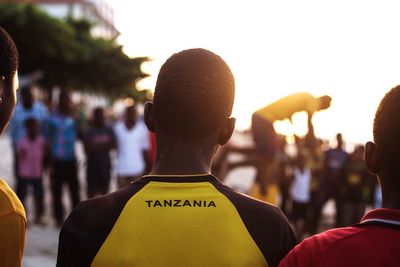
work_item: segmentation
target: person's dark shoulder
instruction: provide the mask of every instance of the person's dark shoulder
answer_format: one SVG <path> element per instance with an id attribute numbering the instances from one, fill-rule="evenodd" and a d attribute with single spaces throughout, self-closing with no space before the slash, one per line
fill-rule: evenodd
<path id="1" fill-rule="evenodd" d="M 257 199 L 237 191 L 225 185 L 221 184 L 221 185 L 216 186 L 218 190 L 228 198 L 234 205 L 237 209 L 239 208 L 247 211 L 248 213 L 257 214 L 257 219 L 262 220 L 267 219 L 270 221 L 275 220 L 278 224 L 282 221 L 287 222 L 287 220 L 285 216 L 282 212 L 280 208 L 276 206 L 271 204 Z"/>
<path id="2" fill-rule="evenodd" d="M 215 187 L 228 198 L 235 207 L 243 222 L 247 230 L 263 254 L 269 265 L 270 266 L 277 266 L 278 264 L 283 258 L 297 243 L 294 233 L 286 217 L 278 207 L 273 205 L 253 198 L 238 192 L 224 185 L 220 184 Z"/>
<path id="3" fill-rule="evenodd" d="M 93 198 L 82 202 L 75 207 L 63 225 L 60 234 L 58 251 L 57 266 L 90 266 L 91 262 L 111 231 L 121 212 L 130 198 L 144 187 L 146 183 L 134 183 L 118 191 L 102 196 Z"/>
<path id="4" fill-rule="evenodd" d="M 119 215 L 128 200 L 140 189 L 138 184 L 132 184 L 117 191 L 101 196 L 96 197 L 80 202 L 73 210 L 70 215 L 64 223 L 63 228 L 73 227 L 86 228 L 92 229 L 101 226 L 103 222 L 108 219 L 116 219 L 115 217 Z"/>
<path id="5" fill-rule="evenodd" d="M 337 228 L 328 230 L 324 232 L 311 236 L 305 239 L 292 250 L 290 252 L 280 263 L 279 267 L 292 267 L 311 266 L 309 267 L 318 266 L 326 266 L 321 262 L 329 262 L 336 255 L 340 255 L 343 257 L 350 257 L 349 253 L 351 254 L 355 247 L 356 251 L 363 244 L 359 243 L 357 247 L 358 241 L 354 242 L 354 238 L 363 233 L 365 229 L 350 226 L 350 227 Z"/>

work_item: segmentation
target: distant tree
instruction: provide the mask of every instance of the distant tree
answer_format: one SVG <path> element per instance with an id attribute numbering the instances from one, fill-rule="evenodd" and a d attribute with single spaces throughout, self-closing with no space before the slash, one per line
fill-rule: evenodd
<path id="1" fill-rule="evenodd" d="M 50 89 L 55 86 L 59 86 L 76 90 L 106 94 L 114 98 L 122 96 L 130 96 L 140 101 L 147 93 L 136 90 L 136 84 L 138 80 L 147 76 L 141 69 L 141 64 L 149 60 L 147 57 L 131 58 L 124 53 L 121 46 L 114 40 L 93 37 L 91 33 L 92 24 L 88 21 L 69 18 L 65 20 L 52 17 L 34 5 L 26 4 L 2 3 L 0 7 L 0 25 L 8 31 L 15 41 L 20 54 L 20 74 L 27 74 L 39 70 L 43 71 L 44 75 L 40 82 L 43 87 Z"/>

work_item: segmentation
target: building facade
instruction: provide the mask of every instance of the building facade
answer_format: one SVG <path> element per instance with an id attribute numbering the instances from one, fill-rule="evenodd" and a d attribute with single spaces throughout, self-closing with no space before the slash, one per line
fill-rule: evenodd
<path id="1" fill-rule="evenodd" d="M 92 30 L 93 35 L 98 37 L 111 38 L 111 39 L 115 38 L 120 34 L 114 24 L 114 10 L 106 0 L 14 0 L 14 2 L 23 3 L 32 3 L 38 5 L 51 15 L 56 17 L 63 18 L 70 16 L 77 19 L 84 18 L 95 24 Z"/>

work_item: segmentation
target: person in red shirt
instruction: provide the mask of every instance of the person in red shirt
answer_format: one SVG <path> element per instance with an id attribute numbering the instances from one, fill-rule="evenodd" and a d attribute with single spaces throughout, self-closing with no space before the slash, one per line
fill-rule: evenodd
<path id="1" fill-rule="evenodd" d="M 400 159 L 397 154 L 400 149 L 400 122 L 397 117 L 400 112 L 400 85 L 388 92 L 381 101 L 375 116 L 373 128 L 374 142 L 366 143 L 365 159 L 368 170 L 377 177 L 382 188 L 383 200 L 381 208 L 370 211 L 362 218 L 360 223 L 352 226 L 330 230 L 308 238 L 293 249 L 280 263 L 278 267 L 316 266 L 323 267 L 338 266 L 343 267 L 352 266 L 372 266 L 377 267 L 381 266 L 390 267 L 400 266 L 400 178 Z"/>

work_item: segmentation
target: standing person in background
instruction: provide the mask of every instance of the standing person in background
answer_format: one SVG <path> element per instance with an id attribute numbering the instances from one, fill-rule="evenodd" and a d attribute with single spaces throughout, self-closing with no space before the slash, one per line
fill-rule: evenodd
<path id="1" fill-rule="evenodd" d="M 359 222 L 365 212 L 366 206 L 370 192 L 368 192 L 369 188 L 369 174 L 366 168 L 364 158 L 364 146 L 358 146 L 350 156 L 346 165 L 344 179 L 341 193 L 343 202 L 342 213 L 343 213 L 341 217 L 343 226 L 348 226 Z"/>
<path id="2" fill-rule="evenodd" d="M 366 213 L 359 224 L 327 231 L 313 236 L 306 239 L 292 250 L 280 263 L 279 267 L 352 267 L 356 266 L 391 267 L 398 267 L 400 262 L 400 255 L 399 250 L 400 242 L 400 159 L 398 155 L 400 148 L 400 122 L 398 116 L 400 112 L 400 85 L 388 92 L 381 101 L 375 115 L 373 126 L 374 142 L 367 142 L 365 152 L 365 160 L 368 170 L 376 176 L 382 187 L 383 199 L 382 208 L 372 210 Z"/>
<path id="3" fill-rule="evenodd" d="M 114 128 L 114 132 L 116 136 L 117 144 L 117 182 L 119 189 L 138 179 L 150 169 L 148 157 L 149 157 L 148 151 L 150 147 L 148 132 L 143 122 L 139 120 L 136 108 L 137 107 L 132 105 L 126 108 L 123 121 L 116 124 Z"/>
<path id="4" fill-rule="evenodd" d="M 44 126 L 46 118 L 48 114 L 47 108 L 40 101 L 36 100 L 33 93 L 33 89 L 32 85 L 27 85 L 21 89 L 20 94 L 22 102 L 18 102 L 8 127 L 12 142 L 12 146 L 14 154 L 14 174 L 16 178 L 18 177 L 17 173 L 18 167 L 17 147 L 19 142 L 22 138 L 26 136 L 25 120 L 28 118 L 33 118 L 37 120 L 40 132 L 40 133 L 44 133 Z"/>
<path id="5" fill-rule="evenodd" d="M 324 168 L 323 180 L 322 180 L 319 194 L 317 208 L 315 209 L 315 213 L 317 226 L 321 218 L 322 210 L 327 201 L 332 198 L 335 202 L 336 211 L 336 215 L 335 226 L 338 227 L 343 225 L 342 218 L 342 204 L 341 193 L 343 186 L 343 179 L 344 181 L 346 163 L 348 159 L 348 154 L 343 147 L 344 145 L 342 136 L 339 132 L 336 136 L 337 145 L 336 147 L 325 152 L 324 157 L 325 161 Z"/>
<path id="6" fill-rule="evenodd" d="M 34 195 L 35 205 L 35 223 L 40 224 L 46 224 L 43 217 L 44 209 L 44 200 L 43 177 L 43 171 L 45 163 L 45 158 L 47 157 L 46 144 L 44 136 L 40 134 L 39 125 L 36 119 L 32 118 L 25 119 L 25 124 L 28 134 L 19 141 L 17 149 L 18 160 L 20 164 L 18 166 L 18 180 L 17 195 L 24 204 L 29 187 L 32 186 Z"/>
<path id="7" fill-rule="evenodd" d="M 324 155 L 322 147 L 323 141 L 321 140 L 316 140 L 313 146 L 308 146 L 309 156 L 306 164 L 311 170 L 312 175 L 310 191 L 310 196 L 309 209 L 307 231 L 313 234 L 317 231 L 319 221 L 315 214 L 318 214 L 318 208 L 319 194 L 321 187 L 321 183 L 324 171 Z"/>
<path id="8" fill-rule="evenodd" d="M 50 153 L 52 169 L 51 180 L 51 186 L 52 190 L 54 215 L 57 225 L 61 226 L 64 220 L 64 207 L 62 201 L 62 187 L 64 183 L 68 184 L 70 193 L 71 203 L 74 208 L 80 201 L 78 176 L 77 171 L 77 165 L 75 153 L 75 143 L 79 135 L 79 131 L 75 119 L 72 105 L 69 93 L 66 91 L 61 91 L 59 97 L 59 101 L 57 109 L 51 113 L 47 121 L 47 136 L 50 147 Z"/>
<path id="9" fill-rule="evenodd" d="M 310 191 L 311 185 L 312 173 L 310 168 L 306 166 L 306 156 L 304 155 L 305 151 L 298 151 L 298 155 L 294 165 L 293 172 L 293 182 L 291 187 L 292 209 L 292 214 L 291 218 L 295 227 L 295 230 L 298 240 L 302 240 L 305 228 L 308 223 L 308 219 L 310 196 Z"/>
<path id="10" fill-rule="evenodd" d="M 0 266 L 5 266 L 16 267 L 21 265 L 24 248 L 26 227 L 26 215 L 22 204 L 16 195 L 7 184 L 7 183 L 0 178 Z M 16 103 L 16 91 L 18 87 L 18 54 L 17 49 L 11 37 L 0 26 L 0 134 L 7 125 L 10 119 Z"/>
<path id="11" fill-rule="evenodd" d="M 288 214 L 287 210 L 290 197 L 289 191 L 291 180 L 292 164 L 290 156 L 286 153 L 285 148 L 287 143 L 286 142 L 285 136 L 279 136 L 278 143 L 278 149 L 276 159 L 278 163 L 278 170 L 277 174 L 281 199 L 280 207 L 285 215 Z"/>
<path id="12" fill-rule="evenodd" d="M 93 112 L 91 125 L 84 136 L 84 144 L 87 162 L 86 176 L 87 182 L 87 191 L 88 199 L 98 195 L 108 194 L 111 175 L 111 166 L 110 151 L 116 147 L 116 142 L 114 133 L 111 127 L 107 127 L 103 108 L 99 107 L 93 110 Z"/>

